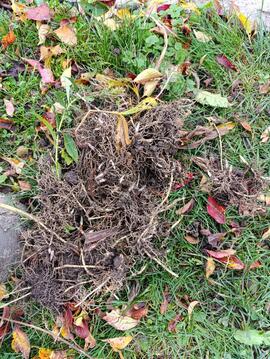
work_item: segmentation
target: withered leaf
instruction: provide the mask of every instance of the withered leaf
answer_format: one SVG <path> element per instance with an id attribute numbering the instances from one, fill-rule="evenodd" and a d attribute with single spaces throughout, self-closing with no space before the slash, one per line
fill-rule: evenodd
<path id="1" fill-rule="evenodd" d="M 163 300 L 160 306 L 160 314 L 162 314 L 166 313 L 166 312 L 168 308 L 168 306 L 170 302 L 170 297 L 169 290 L 168 286 L 166 286 L 164 291 L 163 294 Z"/>
<path id="2" fill-rule="evenodd" d="M 25 13 L 27 18 L 32 20 L 39 21 L 47 21 L 51 19 L 53 14 L 52 11 L 46 3 L 44 3 L 36 7 L 26 10 Z"/>
<path id="3" fill-rule="evenodd" d="M 28 359 L 30 354 L 30 343 L 28 338 L 26 334 L 17 326 L 16 325 L 13 331 L 13 337 L 11 345 L 12 349 L 17 353 L 22 353 L 24 359 Z"/>
<path id="4" fill-rule="evenodd" d="M 213 259 L 213 258 L 210 257 L 207 259 L 205 273 L 206 279 L 210 279 L 208 278 L 214 273 L 215 269 L 215 263 Z"/>
<path id="5" fill-rule="evenodd" d="M 55 33 L 61 41 L 62 42 L 67 45 L 74 46 L 78 45 L 77 44 L 77 37 L 75 31 L 72 26 L 68 24 L 64 24 L 66 25 L 61 26 L 56 30 L 54 31 Z"/>
<path id="6" fill-rule="evenodd" d="M 176 333 L 177 331 L 177 324 L 183 320 L 183 317 L 179 314 L 177 314 L 168 324 L 168 331 L 172 333 Z"/>
<path id="7" fill-rule="evenodd" d="M 103 340 L 103 342 L 105 342 L 109 343 L 114 351 L 118 352 L 123 349 L 132 341 L 133 337 L 131 336 L 124 336 L 126 337 L 121 337 L 111 338 Z"/>
<path id="8" fill-rule="evenodd" d="M 262 265 L 262 263 L 258 260 L 254 261 L 249 267 L 249 269 L 253 269 L 260 268 Z"/>
<path id="9" fill-rule="evenodd" d="M 116 131 L 115 139 L 117 152 L 118 151 L 119 151 L 132 143 L 131 139 L 129 137 L 128 129 L 128 125 L 127 121 L 124 116 L 119 114 L 118 117 Z"/>
<path id="10" fill-rule="evenodd" d="M 176 211 L 177 216 L 178 215 L 182 215 L 185 214 L 189 212 L 193 209 L 195 202 L 196 201 L 192 198 L 191 200 L 187 202 L 184 206 Z"/>
<path id="11" fill-rule="evenodd" d="M 142 319 L 142 318 L 147 316 L 148 312 L 148 308 L 146 304 L 143 302 L 139 302 L 141 303 L 134 304 L 126 313 L 126 315 L 131 317 L 132 318 L 136 320 L 138 320 Z"/>
<path id="12" fill-rule="evenodd" d="M 237 68 L 236 67 L 226 56 L 222 54 L 223 55 L 218 55 L 216 58 L 218 63 L 227 69 L 231 69 L 232 70 L 237 71 Z"/>
<path id="13" fill-rule="evenodd" d="M 193 301 L 189 304 L 188 309 L 188 315 L 190 321 L 192 314 L 195 307 L 196 306 L 201 302 L 198 301 Z"/>
<path id="14" fill-rule="evenodd" d="M 197 244 L 201 241 L 200 240 L 190 235 L 187 235 L 184 237 L 187 242 L 191 244 Z"/>
<path id="15" fill-rule="evenodd" d="M 3 49 L 5 49 L 10 45 L 14 43 L 16 39 L 16 37 L 13 30 L 10 30 L 7 35 L 4 36 L 1 41 Z"/>
<path id="16" fill-rule="evenodd" d="M 118 330 L 125 331 L 134 328 L 139 322 L 139 320 L 134 319 L 128 316 L 122 315 L 120 310 L 119 309 L 115 309 L 110 312 L 105 314 L 103 318 L 106 322 Z"/>
<path id="17" fill-rule="evenodd" d="M 216 201 L 213 197 L 209 196 L 208 198 L 207 205 L 207 211 L 210 216 L 218 223 L 221 224 L 225 224 L 226 222 L 225 211 L 226 209 Z"/>

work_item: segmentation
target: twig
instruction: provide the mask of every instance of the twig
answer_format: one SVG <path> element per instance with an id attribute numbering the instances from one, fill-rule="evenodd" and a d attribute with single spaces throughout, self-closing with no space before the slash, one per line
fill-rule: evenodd
<path id="1" fill-rule="evenodd" d="M 171 231 L 182 221 L 183 217 L 182 215 L 181 218 L 180 218 L 171 226 L 170 231 Z"/>
<path id="2" fill-rule="evenodd" d="M 2 318 L 2 320 L 6 321 L 12 324 L 16 324 L 33 329 L 48 335 L 55 339 L 55 334 L 50 331 L 36 326 L 32 324 L 26 323 L 21 321 L 15 320 L 8 318 Z M 61 342 L 67 345 L 69 348 L 74 350 L 83 355 L 87 358 L 90 359 L 94 359 L 90 355 L 86 353 L 83 349 L 78 346 L 71 343 L 65 339 L 60 337 L 57 337 L 57 341 Z"/>
<path id="3" fill-rule="evenodd" d="M 158 71 L 159 69 L 167 51 L 168 46 L 168 42 L 167 27 L 164 26 L 161 22 L 156 19 L 151 15 L 150 14 L 150 18 L 155 22 L 157 26 L 162 28 L 163 29 L 164 41 L 164 46 L 160 56 L 155 67 Z"/>
<path id="4" fill-rule="evenodd" d="M 86 295 L 80 302 L 75 305 L 75 307 L 78 307 L 82 305 L 80 304 L 82 304 L 92 295 L 100 290 L 110 279 L 109 276 L 108 278 L 93 290 Z"/>
<path id="5" fill-rule="evenodd" d="M 67 242 L 62 238 L 55 232 L 51 229 L 49 228 L 37 218 L 30 214 L 18 208 L 2 203 L 0 203 L 0 208 L 6 209 L 7 210 L 18 214 L 19 215 L 35 222 L 41 227 L 48 232 L 55 236 L 61 242 L 66 244 Z"/>
<path id="6" fill-rule="evenodd" d="M 94 265 L 76 265 L 70 264 L 66 264 L 58 267 L 55 267 L 54 270 L 57 270 L 67 268 L 102 268 Z"/>
<path id="7" fill-rule="evenodd" d="M 75 129 L 75 134 L 77 133 L 79 129 L 88 117 L 90 113 L 101 113 L 110 114 L 119 115 L 119 112 L 115 111 L 109 111 L 97 109 L 92 109 L 88 110 L 86 114 L 83 117 L 80 123 Z"/>
<path id="8" fill-rule="evenodd" d="M 8 302 L 1 305 L 0 304 L 0 309 L 2 309 L 9 306 L 10 305 L 23 299 L 27 297 L 32 293 L 30 292 L 29 292 L 24 295 L 20 297 Z"/>
<path id="9" fill-rule="evenodd" d="M 29 286 L 27 287 L 26 287 L 19 289 L 16 290 L 16 289 L 11 292 L 8 293 L 8 296 L 10 296 L 18 293 L 23 291 L 31 289 L 31 287 Z"/>
<path id="10" fill-rule="evenodd" d="M 223 163 L 223 153 L 222 140 L 221 135 L 215 123 L 213 121 L 213 125 L 218 134 L 219 141 L 220 153 L 220 162 L 221 170 L 223 171 L 224 168 Z"/>
<path id="11" fill-rule="evenodd" d="M 153 260 L 157 263 L 165 270 L 170 274 L 175 277 L 178 278 L 179 276 L 169 268 L 162 262 L 157 258 L 156 257 L 151 255 L 148 251 L 144 249 L 144 251 L 149 258 Z"/>
<path id="12" fill-rule="evenodd" d="M 157 96 L 155 96 L 155 99 L 158 99 L 162 94 L 166 88 L 170 81 L 172 76 L 173 76 L 173 74 L 177 72 L 173 71 L 172 71 L 168 77 L 165 83 L 161 89 Z"/>
<path id="13" fill-rule="evenodd" d="M 91 283 L 91 280 L 85 280 L 87 281 L 83 281 L 75 284 L 65 289 L 64 292 L 65 293 L 72 289 L 73 289 L 78 286 L 85 285 L 83 284 Z"/>

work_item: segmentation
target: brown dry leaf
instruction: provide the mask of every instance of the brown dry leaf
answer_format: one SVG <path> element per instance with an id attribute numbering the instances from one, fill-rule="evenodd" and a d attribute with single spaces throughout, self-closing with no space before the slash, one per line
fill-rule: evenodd
<path id="1" fill-rule="evenodd" d="M 1 41 L 3 49 L 5 49 L 10 45 L 14 43 L 16 39 L 16 37 L 13 30 L 10 30 L 2 39 Z"/>
<path id="2" fill-rule="evenodd" d="M 30 191 L 32 188 L 31 184 L 28 182 L 19 180 L 18 183 L 20 187 L 21 191 Z"/>
<path id="3" fill-rule="evenodd" d="M 254 261 L 249 267 L 249 269 L 256 269 L 261 267 L 262 265 L 262 263 L 258 260 Z"/>
<path id="4" fill-rule="evenodd" d="M 76 46 L 77 44 L 77 37 L 74 29 L 68 24 L 64 24 L 66 25 L 61 26 L 56 30 L 54 32 L 58 37 L 64 44 L 72 46 Z"/>
<path id="5" fill-rule="evenodd" d="M 214 273 L 215 269 L 215 263 L 213 259 L 214 258 L 209 257 L 207 260 L 206 266 L 206 270 L 205 273 L 206 279 L 210 279 L 208 278 Z"/>
<path id="6" fill-rule="evenodd" d="M 4 284 L 0 284 L 0 302 L 3 298 L 4 299 L 8 297 L 8 293 L 5 285 Z"/>
<path id="7" fill-rule="evenodd" d="M 105 314 L 103 318 L 106 322 L 118 330 L 125 331 L 134 328 L 139 322 L 139 320 L 134 319 L 128 316 L 122 315 L 120 310 L 119 309 L 115 309 L 110 312 Z"/>
<path id="8" fill-rule="evenodd" d="M 266 83 L 259 86 L 259 93 L 262 94 L 266 94 L 270 92 L 270 81 L 269 79 Z"/>
<path id="9" fill-rule="evenodd" d="M 206 193 L 210 193 L 211 188 L 211 184 L 208 177 L 204 175 L 203 174 L 199 185 L 201 191 Z"/>
<path id="10" fill-rule="evenodd" d="M 138 84 L 145 84 L 148 82 L 152 82 L 155 80 L 159 80 L 162 76 L 162 74 L 157 70 L 153 68 L 149 68 L 144 70 L 138 75 L 136 77 L 133 81 Z"/>
<path id="11" fill-rule="evenodd" d="M 158 80 L 150 81 L 146 83 L 145 82 L 144 89 L 143 97 L 147 97 L 152 95 L 157 86 L 159 82 L 159 78 Z"/>
<path id="12" fill-rule="evenodd" d="M 134 304 L 125 314 L 136 320 L 138 320 L 142 319 L 142 318 L 147 316 L 148 312 L 148 308 L 146 304 L 143 302 L 139 302 L 141 303 Z"/>
<path id="13" fill-rule="evenodd" d="M 197 306 L 200 302 L 198 301 L 192 301 L 189 305 L 187 311 L 188 309 L 188 315 L 190 321 L 191 319 L 192 313 L 196 305 Z"/>
<path id="14" fill-rule="evenodd" d="M 121 149 L 126 147 L 126 146 L 131 144 L 132 142 L 129 137 L 128 129 L 128 125 L 127 121 L 123 115 L 119 114 L 118 117 L 116 131 L 115 140 L 116 144 L 115 144 L 117 152 L 118 151 L 122 150 Z"/>
<path id="15" fill-rule="evenodd" d="M 269 238 L 270 238 L 270 226 L 269 229 L 264 232 L 262 236 L 262 239 L 265 240 Z"/>
<path id="16" fill-rule="evenodd" d="M 166 313 L 167 309 L 168 309 L 168 305 L 170 301 L 170 297 L 169 290 L 168 286 L 166 286 L 164 291 L 163 294 L 163 301 L 160 306 L 160 314 L 162 314 Z"/>
<path id="17" fill-rule="evenodd" d="M 60 55 L 60 54 L 64 53 L 64 51 L 59 44 L 55 46 L 50 46 L 48 47 L 44 46 L 40 46 L 40 61 L 45 61 L 45 65 L 47 68 L 46 64 L 46 60 L 51 59 L 51 57 Z"/>
<path id="18" fill-rule="evenodd" d="M 268 126 L 263 132 L 261 136 L 261 142 L 264 143 L 268 142 L 270 135 L 270 126 Z"/>
<path id="19" fill-rule="evenodd" d="M 17 353 L 22 353 L 24 359 L 28 359 L 30 354 L 30 343 L 28 338 L 26 334 L 17 326 L 16 325 L 13 331 L 13 337 L 11 345 L 12 349 Z"/>
<path id="20" fill-rule="evenodd" d="M 188 243 L 193 244 L 197 244 L 201 241 L 198 239 L 197 239 L 194 237 L 190 235 L 186 235 L 184 238 Z"/>
<path id="21" fill-rule="evenodd" d="M 85 342 L 84 349 L 86 351 L 90 349 L 88 348 L 93 349 L 96 345 L 96 340 L 90 332 L 89 332 L 88 336 L 85 338 Z"/>
<path id="22" fill-rule="evenodd" d="M 13 117 L 15 110 L 13 103 L 11 100 L 4 99 L 4 101 L 6 112 L 9 117 Z"/>
<path id="23" fill-rule="evenodd" d="M 250 124 L 246 121 L 241 121 L 240 123 L 243 128 L 248 132 L 252 133 L 252 129 Z"/>
<path id="24" fill-rule="evenodd" d="M 176 333 L 177 332 L 177 328 L 176 327 L 179 322 L 183 320 L 183 317 L 179 314 L 177 314 L 173 319 L 169 321 L 167 330 L 172 333 Z"/>
<path id="25" fill-rule="evenodd" d="M 178 215 L 182 215 L 188 213 L 193 209 L 195 202 L 195 201 L 193 198 L 188 202 L 181 208 L 176 211 L 177 216 Z"/>
<path id="26" fill-rule="evenodd" d="M 41 45 L 45 43 L 47 35 L 50 33 L 51 29 L 51 27 L 49 25 L 45 24 L 40 24 L 42 25 L 38 26 L 38 33 L 39 41 L 38 45 Z"/>

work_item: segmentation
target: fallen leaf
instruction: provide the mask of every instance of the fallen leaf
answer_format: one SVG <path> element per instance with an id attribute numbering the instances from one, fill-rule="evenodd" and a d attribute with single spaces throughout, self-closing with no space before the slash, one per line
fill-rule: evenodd
<path id="1" fill-rule="evenodd" d="M 106 322 L 118 330 L 125 331 L 133 328 L 138 325 L 139 321 L 128 316 L 122 315 L 119 309 L 115 309 L 110 312 L 105 314 L 103 318 Z"/>
<path id="2" fill-rule="evenodd" d="M 96 340 L 91 333 L 90 331 L 88 335 L 85 339 L 85 342 L 84 349 L 86 351 L 90 349 L 88 348 L 93 349 L 96 345 Z"/>
<path id="3" fill-rule="evenodd" d="M 28 338 L 26 334 L 17 326 L 16 325 L 13 331 L 13 337 L 11 345 L 12 349 L 17 353 L 22 353 L 24 359 L 28 359 L 30 354 L 30 343 Z"/>
<path id="4" fill-rule="evenodd" d="M 184 237 L 187 242 L 191 244 L 196 244 L 200 243 L 200 240 L 190 235 L 187 235 Z"/>
<path id="5" fill-rule="evenodd" d="M 187 311 L 188 309 L 188 315 L 190 321 L 191 319 L 192 313 L 196 305 L 197 306 L 200 302 L 198 301 L 192 301 L 189 305 Z"/>
<path id="6" fill-rule="evenodd" d="M 262 236 L 262 239 L 265 240 L 269 238 L 270 238 L 270 228 L 264 232 Z"/>
<path id="7" fill-rule="evenodd" d="M 57 35 L 61 42 L 62 42 L 67 45 L 74 46 L 78 45 L 77 44 L 77 37 L 74 29 L 68 24 L 66 25 L 60 26 L 58 29 L 53 32 Z"/>
<path id="8" fill-rule="evenodd" d="M 218 223 L 221 224 L 225 224 L 226 222 L 225 211 L 226 209 L 216 201 L 213 197 L 209 196 L 207 202 L 207 211 L 210 216 Z"/>
<path id="9" fill-rule="evenodd" d="M 18 159 L 9 158 L 7 157 L 2 157 L 2 159 L 9 163 L 14 170 L 15 170 L 16 174 L 21 174 L 22 170 L 25 165 L 25 162 Z"/>
<path id="10" fill-rule="evenodd" d="M 177 331 L 177 324 L 183 320 L 183 317 L 179 314 L 177 314 L 173 319 L 169 321 L 168 326 L 168 328 L 167 328 L 170 333 L 176 333 Z"/>
<path id="11" fill-rule="evenodd" d="M 213 259 L 213 258 L 210 257 L 207 259 L 205 273 L 206 279 L 210 279 L 208 278 L 214 273 L 215 269 L 215 263 Z"/>
<path id="12" fill-rule="evenodd" d="M 253 25 L 251 21 L 241 12 L 237 11 L 236 14 L 239 20 L 246 32 L 249 37 L 251 36 L 253 29 Z"/>
<path id="13" fill-rule="evenodd" d="M 133 337 L 131 336 L 126 336 L 124 337 L 119 337 L 106 339 L 102 340 L 102 341 L 110 344 L 113 350 L 117 352 L 120 350 L 124 349 L 133 339 Z"/>
<path id="14" fill-rule="evenodd" d="M 261 142 L 264 143 L 268 142 L 270 135 L 270 126 L 268 126 L 263 132 L 261 136 Z"/>
<path id="15" fill-rule="evenodd" d="M 150 81 L 144 84 L 144 90 L 143 97 L 147 97 L 152 95 L 156 88 L 159 82 L 159 78 L 158 80 Z"/>
<path id="16" fill-rule="evenodd" d="M 237 71 L 237 69 L 235 65 L 224 55 L 222 54 L 223 55 L 218 55 L 216 58 L 217 62 L 221 65 L 227 69 L 230 69 L 234 71 Z"/>
<path id="17" fill-rule="evenodd" d="M 237 270 L 243 270 L 245 268 L 245 264 L 237 257 L 233 255 L 232 256 L 224 257 L 218 259 L 218 261 L 226 265 L 228 267 L 226 268 Z"/>
<path id="18" fill-rule="evenodd" d="M 55 46 L 50 46 L 48 47 L 44 46 L 40 46 L 40 61 L 45 61 L 45 66 L 46 64 L 46 60 L 51 59 L 51 57 L 60 55 L 60 54 L 64 53 L 64 51 L 59 44 Z"/>
<path id="19" fill-rule="evenodd" d="M 46 3 L 45 3 L 33 8 L 31 8 L 25 11 L 26 17 L 31 20 L 40 21 L 47 21 L 51 20 L 53 14 L 52 11 Z"/>
<path id="20" fill-rule="evenodd" d="M 240 121 L 241 126 L 247 131 L 247 132 L 252 133 L 252 129 L 250 124 L 246 121 Z"/>
<path id="21" fill-rule="evenodd" d="M 193 11 L 198 15 L 200 15 L 200 12 L 198 8 L 194 2 L 191 2 L 181 1 L 181 7 L 186 10 Z"/>
<path id="22" fill-rule="evenodd" d="M 191 200 L 187 202 L 184 206 L 176 211 L 177 216 L 178 215 L 182 215 L 188 213 L 193 209 L 195 202 L 196 201 L 192 198 Z"/>
<path id="23" fill-rule="evenodd" d="M 129 137 L 128 129 L 128 125 L 127 121 L 124 116 L 123 116 L 119 114 L 118 116 L 116 129 L 115 142 L 116 150 L 119 151 L 123 148 L 127 147 L 126 146 L 131 144 L 132 142 Z"/>
<path id="24" fill-rule="evenodd" d="M 143 302 L 139 302 L 141 303 L 134 304 L 125 314 L 136 320 L 139 320 L 147 316 L 148 312 L 148 308 L 146 304 Z"/>
<path id="25" fill-rule="evenodd" d="M 28 182 L 19 180 L 18 183 L 20 187 L 21 191 L 30 191 L 32 188 L 31 184 Z"/>
<path id="26" fill-rule="evenodd" d="M 266 346 L 270 346 L 270 331 L 265 332 L 253 329 L 248 329 L 244 330 L 236 330 L 234 336 L 235 339 L 239 342 L 246 345 L 253 346 L 259 346 L 263 344 Z"/>
<path id="27" fill-rule="evenodd" d="M 3 36 L 2 40 L 1 41 L 3 49 L 5 49 L 10 45 L 14 43 L 16 39 L 16 37 L 13 30 L 10 30 L 7 35 Z"/>
<path id="28" fill-rule="evenodd" d="M 5 285 L 4 284 L 0 284 L 0 301 L 1 301 L 6 298 L 8 297 L 8 293 Z M 0 321 L 1 323 L 1 319 Z"/>
<path id="29" fill-rule="evenodd" d="M 219 94 L 210 93 L 210 92 L 203 90 L 198 90 L 195 100 L 196 101 L 203 105 L 207 105 L 213 107 L 226 108 L 230 107 L 230 104 L 227 98 L 225 97 L 223 97 Z"/>
<path id="30" fill-rule="evenodd" d="M 270 206 L 270 195 L 260 194 L 262 195 L 260 195 L 257 197 L 258 201 L 263 202 L 267 205 L 265 206 Z"/>
<path id="31" fill-rule="evenodd" d="M 70 66 L 64 70 L 60 78 L 61 85 L 64 89 L 65 88 L 68 101 L 69 101 L 70 95 L 70 89 L 72 85 L 72 83 L 70 79 L 71 77 L 71 66 Z"/>
<path id="32" fill-rule="evenodd" d="M 67 355 L 67 352 L 65 351 L 53 351 L 51 354 L 50 359 L 74 359 L 74 358 L 72 355 L 71 357 Z"/>
<path id="33" fill-rule="evenodd" d="M 270 80 L 268 80 L 265 84 L 261 84 L 259 87 L 259 93 L 261 94 L 265 94 L 269 93 L 270 89 Z"/>
<path id="34" fill-rule="evenodd" d="M 249 269 L 253 269 L 260 268 L 262 265 L 262 263 L 258 260 L 254 261 L 249 267 Z"/>
<path id="35" fill-rule="evenodd" d="M 53 350 L 45 348 L 39 348 L 38 355 L 33 358 L 34 359 L 50 359 L 52 358 Z"/>
<path id="36" fill-rule="evenodd" d="M 157 70 L 153 68 L 150 68 L 143 70 L 140 74 L 136 76 L 136 77 L 133 81 L 138 84 L 146 84 L 144 83 L 150 82 L 154 80 L 160 79 L 162 76 L 162 74 Z"/>
<path id="37" fill-rule="evenodd" d="M 12 4 L 11 7 L 15 16 L 18 17 L 21 21 L 25 21 L 26 19 L 25 11 L 26 9 L 26 5 L 24 4 L 15 2 L 15 0 L 12 0 Z"/>
<path id="38" fill-rule="evenodd" d="M 149 110 L 157 106 L 158 104 L 157 100 L 155 98 L 151 97 L 148 97 L 144 99 L 135 106 L 131 108 L 121 112 L 119 113 L 124 116 L 128 116 L 139 113 L 144 111 Z"/>
<path id="39" fill-rule="evenodd" d="M 235 250 L 231 249 L 228 249 L 224 250 L 215 251 L 211 250 L 207 250 L 205 251 L 209 254 L 208 255 L 216 259 L 219 259 L 226 258 L 235 254 L 236 252 Z"/>
<path id="40" fill-rule="evenodd" d="M 12 130 L 13 128 L 13 124 L 14 124 L 12 120 L 1 118 L 0 119 L 0 129 Z"/>
<path id="41" fill-rule="evenodd" d="M 208 243 L 213 247 L 218 247 L 221 241 L 223 240 L 227 233 L 225 232 L 219 232 L 221 233 L 216 233 L 212 234 L 212 233 L 207 236 Z"/>
<path id="42" fill-rule="evenodd" d="M 6 107 L 6 112 L 8 116 L 13 117 L 13 116 L 15 109 L 12 101 L 5 99 L 4 98 L 5 109 Z"/>
<path id="43" fill-rule="evenodd" d="M 40 45 L 44 44 L 47 36 L 50 32 L 51 31 L 51 27 L 49 25 L 45 24 L 41 24 L 38 28 L 38 33 L 39 41 L 38 45 Z"/>
<path id="44" fill-rule="evenodd" d="M 201 178 L 199 186 L 201 191 L 206 193 L 210 193 L 211 187 L 211 182 L 210 182 L 208 177 L 204 175 L 202 175 L 202 178 Z"/>
<path id="45" fill-rule="evenodd" d="M 108 18 L 104 20 L 103 23 L 105 25 L 112 31 L 115 31 L 119 26 L 116 21 L 112 18 Z"/>
<path id="46" fill-rule="evenodd" d="M 46 83 L 51 84 L 49 83 L 54 83 L 54 77 L 52 72 L 51 69 L 47 68 L 43 68 L 39 61 L 30 59 L 25 59 L 24 57 L 24 61 L 25 61 L 31 66 L 35 69 L 37 69 L 41 76 L 42 80 L 42 82 L 46 84 Z"/>
<path id="47" fill-rule="evenodd" d="M 168 286 L 166 286 L 164 291 L 163 294 L 163 300 L 160 306 L 160 314 L 165 314 L 168 308 L 169 303 L 170 301 L 170 297 L 169 290 Z"/>
<path id="48" fill-rule="evenodd" d="M 193 30 L 194 34 L 196 38 L 199 42 L 206 43 L 210 41 L 211 41 L 212 38 L 204 33 L 200 31 Z"/>

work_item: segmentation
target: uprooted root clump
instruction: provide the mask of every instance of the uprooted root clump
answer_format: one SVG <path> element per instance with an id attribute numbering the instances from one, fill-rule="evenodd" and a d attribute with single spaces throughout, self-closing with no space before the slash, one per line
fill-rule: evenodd
<path id="1" fill-rule="evenodd" d="M 59 181 L 51 169 L 52 165 L 48 159 L 40 164 L 41 175 L 39 181 L 40 192 L 38 199 L 41 209 L 37 217 L 51 231 L 45 230 L 38 223 L 24 234 L 25 247 L 23 259 L 25 281 L 32 289 L 32 296 L 42 304 L 57 308 L 69 300 L 82 301 L 90 290 L 102 288 L 112 291 L 118 289 L 136 262 L 146 255 L 155 257 L 158 253 L 155 239 L 168 235 L 168 224 L 158 216 L 164 208 L 166 196 L 169 194 L 173 180 L 181 176 L 181 164 L 174 158 L 179 145 L 179 131 L 183 118 L 188 114 L 190 107 L 190 100 L 182 100 L 171 104 L 160 106 L 129 122 L 129 136 L 132 140 L 131 144 L 117 151 L 115 145 L 117 116 L 101 112 L 93 113 L 74 130 L 75 139 L 80 151 L 79 161 L 74 168 L 63 172 L 62 177 Z"/>

